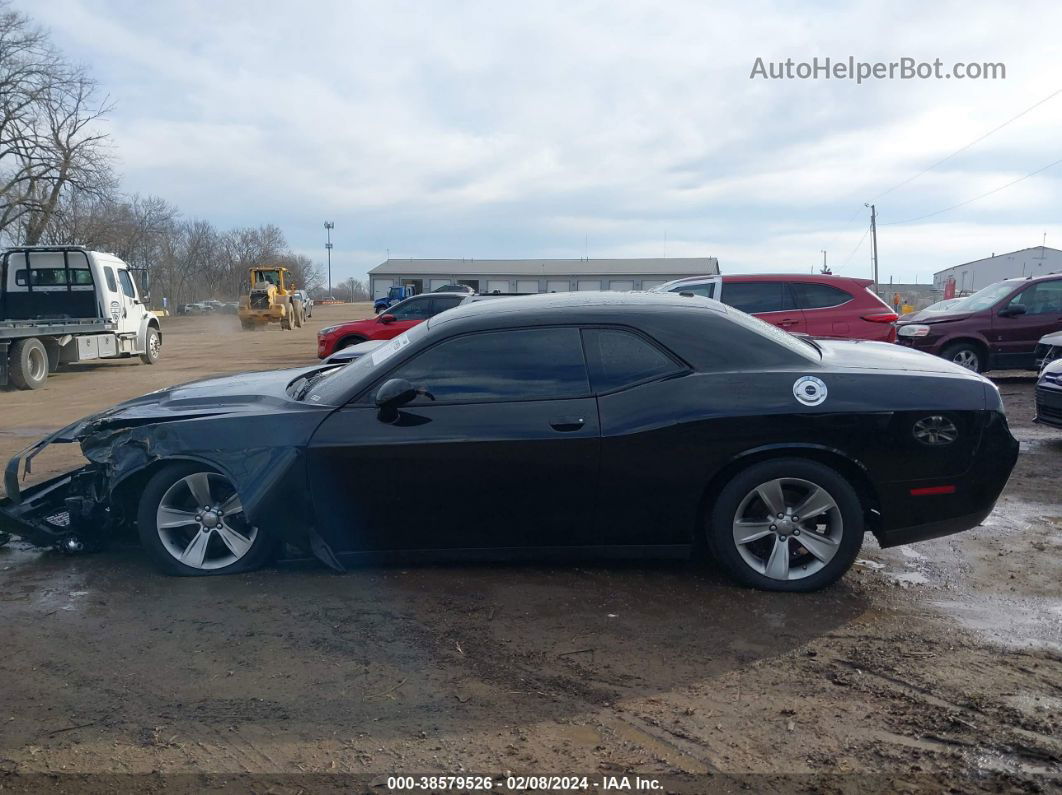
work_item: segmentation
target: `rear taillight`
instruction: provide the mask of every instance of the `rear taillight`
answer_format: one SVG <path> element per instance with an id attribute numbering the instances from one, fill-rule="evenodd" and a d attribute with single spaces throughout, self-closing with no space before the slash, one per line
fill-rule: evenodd
<path id="1" fill-rule="evenodd" d="M 862 316 L 862 319 L 870 322 L 881 323 L 892 323 L 898 320 L 899 317 L 897 313 L 890 311 L 885 312 L 878 312 L 867 314 Z"/>

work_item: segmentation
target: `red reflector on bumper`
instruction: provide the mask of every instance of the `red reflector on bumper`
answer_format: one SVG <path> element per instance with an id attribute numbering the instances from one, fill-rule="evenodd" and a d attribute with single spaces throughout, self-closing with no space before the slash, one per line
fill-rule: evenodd
<path id="1" fill-rule="evenodd" d="M 914 488 L 909 491 L 912 496 L 924 496 L 948 494 L 952 494 L 956 492 L 956 487 L 953 485 L 945 485 L 941 486 Z"/>

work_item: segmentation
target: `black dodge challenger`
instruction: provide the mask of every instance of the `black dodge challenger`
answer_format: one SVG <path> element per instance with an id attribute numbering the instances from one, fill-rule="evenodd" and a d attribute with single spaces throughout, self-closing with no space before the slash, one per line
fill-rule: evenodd
<path id="1" fill-rule="evenodd" d="M 98 547 L 124 528 L 136 528 L 145 548 L 167 573 L 192 575 L 243 571 L 264 563 L 282 541 L 302 548 L 336 569 L 357 558 L 609 554 L 631 557 L 687 554 L 704 545 L 727 572 L 742 583 L 766 589 L 806 592 L 834 582 L 852 565 L 868 530 L 886 547 L 974 528 L 990 513 L 1015 463 L 1018 446 L 1009 431 L 998 391 L 987 379 L 938 358 L 885 343 L 798 338 L 709 299 L 679 294 L 547 294 L 468 305 L 442 313 L 347 366 L 324 366 L 211 379 L 148 394 L 73 424 L 20 453 L 6 468 L 0 524 L 35 544 L 73 550 Z M 89 464 L 63 476 L 20 491 L 20 476 L 44 445 L 78 441 Z"/>

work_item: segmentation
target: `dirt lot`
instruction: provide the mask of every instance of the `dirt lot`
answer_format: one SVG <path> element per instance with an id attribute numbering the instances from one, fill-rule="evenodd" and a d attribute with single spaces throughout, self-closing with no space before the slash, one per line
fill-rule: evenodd
<path id="1" fill-rule="evenodd" d="M 279 792 L 348 787 L 384 792 L 388 774 L 587 774 L 591 785 L 624 772 L 659 778 L 669 790 L 839 791 L 1052 790 L 1062 786 L 1062 434 L 1031 424 L 1032 379 L 1018 376 L 999 379 L 1014 431 L 1023 444 L 1018 467 L 995 513 L 974 532 L 883 552 L 868 538 L 859 563 L 840 586 L 807 597 L 739 590 L 703 564 L 375 567 L 335 575 L 312 563 L 289 562 L 258 573 L 224 578 L 172 579 L 156 575 L 135 547 L 71 559 L 13 543 L 0 551 L 0 788 L 200 789 L 230 785 Z M 132 361 L 83 366 L 54 377 L 42 392 L 0 392 L 0 457 L 5 458 L 45 432 L 126 397 L 203 375 L 313 362 L 315 329 L 369 310 L 321 307 L 307 329 L 242 334 L 234 318 L 168 319 L 163 360 L 153 368 Z M 38 475 L 68 463 L 61 455 L 41 460 Z"/>

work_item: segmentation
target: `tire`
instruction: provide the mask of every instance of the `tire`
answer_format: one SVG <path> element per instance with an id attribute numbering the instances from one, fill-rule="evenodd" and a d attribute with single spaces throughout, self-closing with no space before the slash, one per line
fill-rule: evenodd
<path id="1" fill-rule="evenodd" d="M 740 583 L 763 590 L 795 592 L 814 591 L 836 582 L 853 564 L 861 547 L 864 533 L 863 510 L 855 490 L 845 478 L 829 467 L 806 459 L 788 458 L 767 461 L 752 465 L 736 474 L 722 489 L 709 512 L 707 532 L 708 546 L 725 572 Z M 791 521 L 794 509 L 814 497 L 817 507 L 825 509 L 796 522 Z M 738 543 L 738 532 L 748 540 L 744 543 Z M 814 546 L 805 545 L 815 538 Z M 777 512 L 784 513 L 780 521 Z"/>
<path id="2" fill-rule="evenodd" d="M 149 365 L 155 364 L 160 357 L 161 351 L 161 336 L 158 330 L 150 325 L 147 330 L 145 344 L 145 351 L 140 356 L 142 362 Z"/>
<path id="3" fill-rule="evenodd" d="M 247 331 L 255 331 L 255 325 L 253 321 L 245 320 L 241 320 L 241 326 L 242 330 Z"/>
<path id="4" fill-rule="evenodd" d="M 177 576 L 209 576 L 249 571 L 260 567 L 269 559 L 275 544 L 264 532 L 249 525 L 244 518 L 238 495 L 228 478 L 199 463 L 173 463 L 156 473 L 148 482 L 140 499 L 137 522 L 139 535 L 143 546 L 154 562 L 164 573 Z M 212 508 L 229 508 L 218 514 L 202 511 L 197 502 L 206 502 Z M 169 526 L 160 526 L 160 518 L 169 516 Z"/>
<path id="5" fill-rule="evenodd" d="M 974 343 L 966 342 L 958 342 L 946 346 L 941 353 L 941 357 L 968 369 L 980 373 L 985 369 L 986 361 L 982 349 Z"/>
<path id="6" fill-rule="evenodd" d="M 21 389 L 37 389 L 43 387 L 47 379 L 49 370 L 49 357 L 43 344 L 36 338 L 19 339 L 11 345 L 8 353 L 9 361 L 9 379 L 17 387 Z"/>

